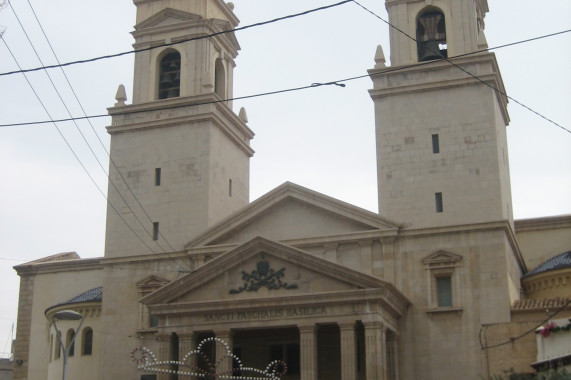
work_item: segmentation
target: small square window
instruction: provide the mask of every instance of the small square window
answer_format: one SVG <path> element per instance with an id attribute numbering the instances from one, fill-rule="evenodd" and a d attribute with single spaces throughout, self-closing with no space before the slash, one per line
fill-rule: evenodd
<path id="1" fill-rule="evenodd" d="M 435 193 L 436 212 L 438 213 L 442 213 L 443 211 L 443 197 L 441 192 Z"/>
<path id="2" fill-rule="evenodd" d="M 437 134 L 433 134 L 432 137 L 432 143 L 433 153 L 435 154 L 440 153 L 439 142 L 439 135 Z"/>

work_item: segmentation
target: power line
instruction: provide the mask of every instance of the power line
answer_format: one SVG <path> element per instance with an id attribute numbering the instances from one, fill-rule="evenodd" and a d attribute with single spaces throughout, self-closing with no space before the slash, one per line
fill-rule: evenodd
<path id="1" fill-rule="evenodd" d="M 310 85 L 306 85 L 260 93 L 230 98 L 225 99 L 208 101 L 179 105 L 171 105 L 154 109 L 158 110 L 173 109 L 191 106 L 195 106 L 229 102 L 230 101 L 240 100 L 273 95 L 289 92 L 304 90 L 327 85 L 339 85 L 340 83 L 372 77 L 370 74 L 364 74 L 362 75 L 354 76 L 323 83 L 313 83 Z M 535 37 L 528 39 L 513 42 L 456 56 L 448 58 L 455 59 L 484 52 L 503 48 L 563 34 L 571 31 L 571 29 Z M 388 67 L 383 73 L 378 75 L 404 70 L 413 67 L 417 67 L 431 64 L 435 61 L 426 61 L 417 63 L 404 67 Z M 0 124 L 0 128 L 20 126 L 35 125 L 51 123 L 50 119 L 44 121 L 22 122 L 18 123 Z M 66 122 L 76 120 L 91 119 L 109 117 L 109 114 L 93 115 L 80 117 L 57 119 L 53 121 L 57 122 Z M 140 111 L 131 111 L 118 114 L 119 115 L 124 115 L 140 113 L 147 111 L 142 110 Z"/>
<path id="2" fill-rule="evenodd" d="M 95 153 L 79 128 L 74 121 L 75 126 L 87 145 L 103 171 L 106 175 L 110 184 L 111 184 L 134 217 L 150 238 L 152 234 L 141 221 L 117 187 L 103 166 Z M 150 222 L 152 223 L 152 220 L 149 215 L 140 202 L 125 179 L 121 172 L 111 157 L 104 144 L 101 140 L 89 118 L 87 120 L 94 134 L 106 153 L 111 163 L 114 167 L 134 199 Z M 27 1 L 37 22 L 58 64 L 60 63 L 56 53 L 32 5 L 29 0 Z M 65 72 L 64 67 L 59 67 L 66 80 L 68 85 L 74 96 L 84 115 L 87 116 L 87 115 L 70 81 Z M 176 251 L 170 243 L 166 237 L 159 231 L 159 234 L 164 240 L 172 251 Z M 161 251 L 166 252 L 166 251 L 160 244 L 158 240 L 155 241 Z M 60 95 L 61 102 L 65 104 Z M 12 8 L 15 14 L 15 11 L 12 6 Z M 55 90 L 55 85 L 52 83 Z M 68 111 L 71 118 L 71 113 Z M 24 29 L 21 23 L 22 29 Z"/>
<path id="3" fill-rule="evenodd" d="M 524 108 L 565 131 L 571 134 L 571 130 L 567 129 L 558 123 L 550 119 L 514 98 L 508 95 L 494 86 L 468 71 L 452 61 L 452 59 L 458 57 L 449 58 L 445 57 L 429 48 L 432 52 L 441 56 L 441 59 L 445 60 L 449 63 L 469 76 L 470 76 L 502 95 L 513 101 Z M 395 26 L 361 4 L 358 1 L 354 0 L 354 3 L 366 11 L 382 21 L 408 38 L 417 43 L 417 40 L 404 31 Z M 570 32 L 571 30 L 567 30 L 553 34 L 549 36 Z M 525 40 L 527 42 L 541 38 L 541 37 Z M 477 52 L 482 52 L 490 49 L 485 49 Z M 467 54 L 461 55 L 466 57 Z M 476 52 L 468 54 L 475 54 Z"/>
<path id="4" fill-rule="evenodd" d="M 118 57 L 136 53 L 143 52 L 159 48 L 167 47 L 198 40 L 205 39 L 225 34 L 232 33 L 252 28 L 302 16 L 335 7 L 354 1 L 355 0 L 345 0 L 340 2 L 312 9 L 297 13 L 284 16 L 270 20 L 264 21 L 233 29 L 218 32 L 211 34 L 184 39 L 176 42 L 166 43 L 150 47 L 126 51 L 114 54 L 106 55 L 83 60 L 78 60 L 60 64 L 44 66 L 28 69 L 21 69 L 9 72 L 0 73 L 0 76 L 5 76 L 20 73 L 30 72 L 85 63 L 94 62 L 100 60 Z"/>
<path id="5" fill-rule="evenodd" d="M 76 121 L 74 121 L 74 125 L 98 163 L 103 172 L 107 175 L 109 182 L 117 191 L 121 198 L 133 215 L 143 228 L 143 229 L 149 236 L 153 236 L 150 232 L 146 230 L 144 225 L 130 207 L 111 179 L 107 172 L 83 133 L 79 127 Z M 43 62 L 39 54 L 29 36 L 16 11 L 12 5 L 11 8 L 22 30 L 40 63 L 43 65 Z M 60 93 L 51 76 L 47 70 L 44 70 L 53 88 L 62 104 L 70 116 L 72 116 L 70 111 L 66 103 Z M 32 6 L 28 1 L 29 6 L 30 6 L 38 24 L 44 35 L 57 61 L 57 56 L 54 51 L 50 42 Z M 75 93 L 68 79 L 68 83 L 73 93 Z M 157 244 L 162 251 L 166 251 L 160 246 L 157 241 Z M 61 66 L 60 68 L 63 73 L 63 68 Z M 64 71 L 64 75 L 67 80 L 67 77 Z M 82 165 L 86 170 L 88 169 Z"/>
<path id="6" fill-rule="evenodd" d="M 54 126 L 74 156 L 88 176 L 92 182 L 107 201 L 108 205 L 112 208 L 125 223 L 127 226 L 137 237 L 151 252 L 155 253 L 135 232 L 130 225 L 126 222 L 122 216 L 114 206 L 110 203 L 105 194 L 101 189 L 71 146 L 69 142 L 65 137 L 56 123 L 51 116 L 49 112 L 31 83 L 27 77 L 25 73 L 22 73 L 27 82 L 37 99 L 48 116 L 51 119 Z M 12 51 L 9 47 L 5 39 L 1 38 L 13 59 L 18 67 L 20 67 L 19 63 L 16 58 Z"/>
<path id="7" fill-rule="evenodd" d="M 571 298 L 567 302 L 547 318 L 538 324 L 534 327 L 516 337 L 512 338 L 508 340 L 497 344 L 489 345 L 483 343 L 481 337 L 484 325 L 480 330 L 480 345 L 482 350 L 485 350 L 502 346 L 508 344 L 512 343 L 531 333 L 536 331 L 540 327 L 550 320 L 556 315 L 562 311 L 566 308 L 571 304 Z"/>

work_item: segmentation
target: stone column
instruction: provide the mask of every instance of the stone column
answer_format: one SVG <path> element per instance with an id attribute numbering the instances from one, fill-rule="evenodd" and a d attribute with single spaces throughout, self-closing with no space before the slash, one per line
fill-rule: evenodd
<path id="1" fill-rule="evenodd" d="M 356 353 L 356 345 L 355 322 L 348 323 L 339 323 L 340 335 L 341 359 L 341 380 L 356 380 L 357 376 Z"/>
<path id="2" fill-rule="evenodd" d="M 179 363 L 180 361 L 179 370 L 180 374 L 178 378 L 180 380 L 190 380 L 191 378 L 190 373 L 197 373 L 197 359 L 196 355 L 189 355 L 190 352 L 196 349 L 197 341 L 196 343 L 197 338 L 194 333 L 182 333 L 178 335 L 179 341 Z"/>
<path id="3" fill-rule="evenodd" d="M 233 332 L 230 330 L 225 330 L 221 331 L 214 331 L 216 338 L 220 339 L 225 342 L 227 346 L 219 342 L 216 342 L 216 374 L 220 375 L 231 376 L 233 367 L 233 357 L 231 356 L 233 353 Z"/>
<path id="4" fill-rule="evenodd" d="M 166 370 L 170 370 L 171 366 L 167 363 L 172 359 L 170 359 L 171 333 L 157 333 L 156 338 L 158 342 L 158 354 L 157 361 L 164 363 L 160 365 L 160 368 Z M 170 375 L 166 373 L 157 373 L 157 380 L 169 380 Z"/>
<path id="5" fill-rule="evenodd" d="M 317 380 L 317 337 L 316 332 L 317 328 L 314 324 L 309 326 L 298 326 L 300 337 L 300 352 L 301 380 Z"/>
<path id="6" fill-rule="evenodd" d="M 386 331 L 384 326 L 379 322 L 364 322 L 365 330 L 365 340 L 366 380 L 387 380 L 386 350 Z"/>

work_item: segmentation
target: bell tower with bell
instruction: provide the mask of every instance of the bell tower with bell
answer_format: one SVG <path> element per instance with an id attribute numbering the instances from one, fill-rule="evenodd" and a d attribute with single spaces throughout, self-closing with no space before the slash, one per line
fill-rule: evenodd
<path id="1" fill-rule="evenodd" d="M 390 28 L 390 55 L 391 67 L 387 67 L 382 47 L 377 48 L 374 68 L 368 71 L 374 84 L 370 94 L 375 104 L 379 214 L 415 228 L 461 225 L 506 220 L 513 224 L 506 132 L 505 128 L 508 124 L 507 99 L 499 68 L 493 53 L 482 51 L 487 45 L 484 33 L 484 17 L 488 10 L 487 0 L 386 0 L 389 21 L 394 28 Z"/>
<path id="2" fill-rule="evenodd" d="M 121 85 L 117 95 L 117 103 L 108 110 L 113 122 L 107 129 L 111 137 L 111 156 L 105 255 L 109 257 L 118 257 L 183 250 L 186 243 L 209 226 L 247 204 L 249 200 L 249 160 L 253 153 L 249 143 L 254 134 L 248 127 L 246 114 L 243 108 L 237 115 L 232 109 L 234 59 L 240 47 L 233 31 L 239 22 L 233 12 L 233 4 L 218 0 L 175 1 L 171 0 L 133 0 L 137 9 L 136 24 L 133 31 L 135 54 L 132 104 L 126 104 L 125 92 Z"/>

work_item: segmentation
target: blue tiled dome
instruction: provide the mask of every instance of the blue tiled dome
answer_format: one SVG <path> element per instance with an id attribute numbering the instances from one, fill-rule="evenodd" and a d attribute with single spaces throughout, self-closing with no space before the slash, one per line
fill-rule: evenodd
<path id="1" fill-rule="evenodd" d="M 571 251 L 567 251 L 551 258 L 536 267 L 532 270 L 527 273 L 524 277 L 527 277 L 542 273 L 549 271 L 567 268 L 571 268 Z"/>
<path id="2" fill-rule="evenodd" d="M 90 302 L 102 302 L 102 297 L 103 289 L 101 286 L 86 291 L 66 301 L 52 306 L 46 309 L 46 313 L 51 309 L 58 306 L 66 305 L 70 305 L 79 303 Z"/>

